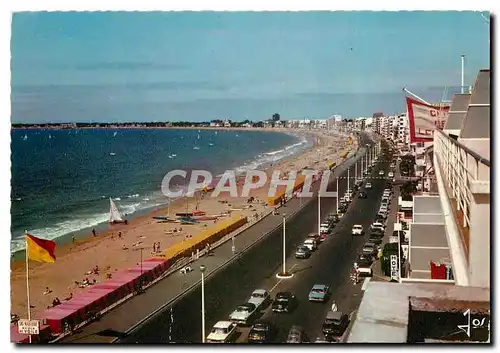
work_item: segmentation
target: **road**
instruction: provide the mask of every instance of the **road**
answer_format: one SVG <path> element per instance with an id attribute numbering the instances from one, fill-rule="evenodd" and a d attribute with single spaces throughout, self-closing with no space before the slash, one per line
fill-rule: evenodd
<path id="1" fill-rule="evenodd" d="M 277 324 L 279 331 L 276 338 L 279 343 L 284 341 L 290 327 L 294 324 L 302 325 L 312 339 L 320 334 L 322 322 L 331 304 L 308 303 L 307 298 L 310 288 L 317 283 L 331 285 L 332 294 L 331 299 L 336 301 L 341 311 L 352 311 L 360 302 L 361 284 L 354 286 L 349 280 L 350 269 L 367 237 L 352 237 L 350 233 L 353 224 L 362 224 L 366 229 L 370 225 L 378 209 L 385 181 L 377 177 L 372 180 L 373 187 L 367 199 L 355 199 L 351 204 L 349 210 L 335 229 L 333 233 L 308 260 L 296 260 L 293 256 L 296 246 L 302 242 L 308 233 L 317 231 L 317 202 L 310 202 L 297 217 L 292 218 L 287 224 L 287 266 L 295 274 L 292 279 L 280 281 L 274 276 L 282 267 L 282 229 L 278 229 L 261 241 L 256 246 L 207 280 L 205 284 L 206 334 L 217 321 L 227 319 L 236 306 L 245 302 L 254 289 L 261 288 L 272 290 L 273 295 L 279 291 L 288 290 L 294 292 L 299 299 L 299 305 L 294 312 L 288 314 L 275 314 L 265 311 L 263 317 L 273 321 Z M 122 339 L 120 343 L 136 343 L 201 342 L 201 288 L 197 287 L 188 293 L 171 307 Z M 335 208 L 335 199 L 322 199 L 322 219 Z M 338 183 L 342 195 L 348 182 L 344 179 Z M 237 342 L 244 341 L 247 329 L 240 329 L 241 334 Z M 388 163 L 378 165 L 387 171 Z M 378 168 L 374 168 L 373 175 L 378 175 Z M 350 168 L 353 177 L 354 167 Z"/>

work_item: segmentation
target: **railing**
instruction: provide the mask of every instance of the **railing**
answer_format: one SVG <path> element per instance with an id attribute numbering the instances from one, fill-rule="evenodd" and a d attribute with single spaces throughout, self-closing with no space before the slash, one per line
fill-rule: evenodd
<path id="1" fill-rule="evenodd" d="M 442 172 L 442 178 L 448 197 L 452 200 L 458 214 L 459 226 L 468 233 L 470 222 L 470 208 L 473 197 L 471 187 L 481 182 L 489 184 L 490 178 L 490 161 L 484 158 L 449 136 L 440 130 L 435 130 L 434 135 L 434 154 Z M 469 243 L 468 234 L 462 236 L 468 252 Z"/>

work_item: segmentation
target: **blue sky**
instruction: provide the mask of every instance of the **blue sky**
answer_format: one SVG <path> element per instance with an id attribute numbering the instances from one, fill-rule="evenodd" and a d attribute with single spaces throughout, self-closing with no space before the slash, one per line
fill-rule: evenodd
<path id="1" fill-rule="evenodd" d="M 206 12 L 177 13 L 171 12 L 145 13 L 137 12 L 59 13 L 14 13 L 12 23 L 12 122 L 82 121 L 134 121 L 189 120 L 196 121 L 224 118 L 261 120 L 278 111 L 285 118 L 324 117 L 337 113 L 346 116 L 367 116 L 376 111 L 391 113 L 404 111 L 403 86 L 429 99 L 439 98 L 445 85 L 460 85 L 460 54 L 467 54 L 466 83 L 472 84 L 478 69 L 489 67 L 489 27 L 478 12 L 356 12 L 236 13 Z"/>

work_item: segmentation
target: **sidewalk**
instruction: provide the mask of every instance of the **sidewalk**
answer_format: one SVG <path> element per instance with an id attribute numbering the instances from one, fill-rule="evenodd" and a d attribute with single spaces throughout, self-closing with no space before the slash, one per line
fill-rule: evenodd
<path id="1" fill-rule="evenodd" d="M 198 259 L 191 262 L 192 273 L 181 274 L 178 270 L 149 288 L 142 294 L 133 297 L 102 317 L 100 321 L 94 322 L 71 335 L 59 341 L 63 343 L 110 343 L 139 325 L 155 316 L 199 284 L 201 279 L 198 265 L 202 264 L 206 266 L 205 278 L 209 277 L 227 264 L 240 256 L 239 252 L 243 252 L 247 250 L 278 228 L 282 226 L 282 215 L 276 216 L 269 214 L 234 237 L 234 244 L 237 252 L 233 255 L 231 237 L 226 237 L 224 243 L 213 249 L 210 256 L 202 256 Z M 303 208 L 316 199 L 312 198 L 306 201 L 298 199 L 293 199 L 286 203 L 285 207 L 281 208 L 279 213 L 286 212 L 287 220 L 291 219 Z M 332 180 L 337 176 L 342 174 L 363 154 L 363 148 L 357 157 L 346 161 L 337 168 L 333 174 Z M 320 184 L 316 183 L 313 187 L 313 191 L 317 191 Z"/>

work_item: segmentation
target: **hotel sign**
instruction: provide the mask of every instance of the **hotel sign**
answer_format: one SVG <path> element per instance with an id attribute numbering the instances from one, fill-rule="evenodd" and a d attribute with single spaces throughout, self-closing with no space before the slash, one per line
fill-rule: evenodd
<path id="1" fill-rule="evenodd" d="M 390 258 L 391 279 L 392 280 L 398 280 L 398 259 L 397 255 L 391 255 Z"/>
<path id="2" fill-rule="evenodd" d="M 412 98 L 406 97 L 407 110 L 410 127 L 410 142 L 433 142 L 433 133 L 435 129 L 443 130 L 444 127 L 448 118 L 450 106 L 436 106 L 428 105 Z"/>

